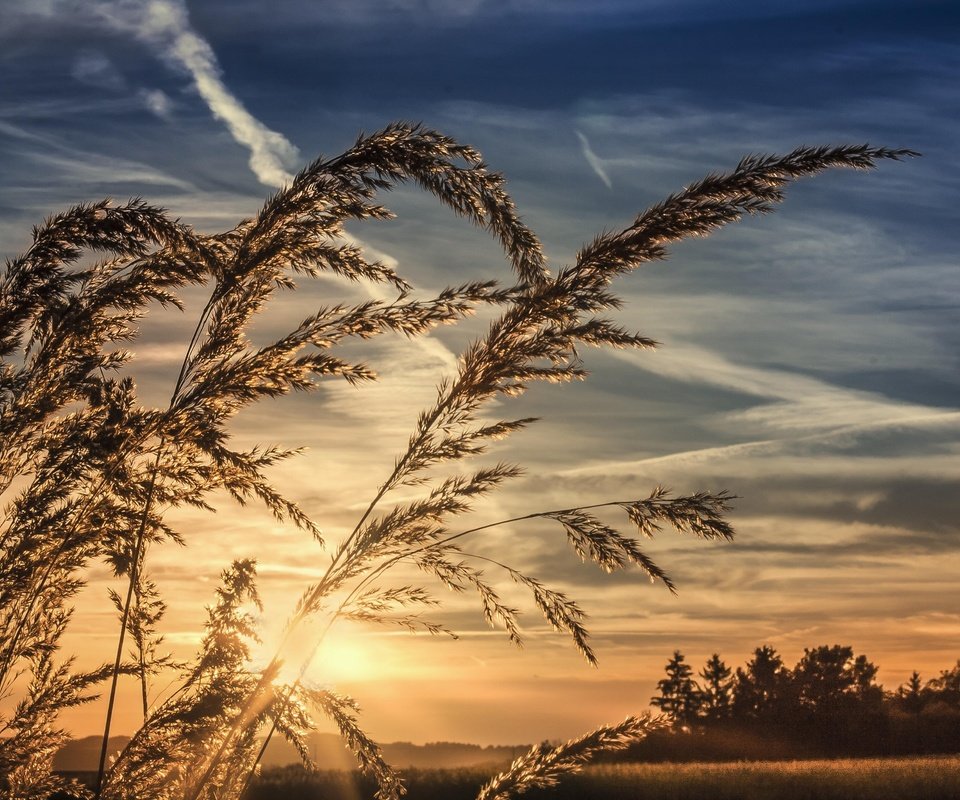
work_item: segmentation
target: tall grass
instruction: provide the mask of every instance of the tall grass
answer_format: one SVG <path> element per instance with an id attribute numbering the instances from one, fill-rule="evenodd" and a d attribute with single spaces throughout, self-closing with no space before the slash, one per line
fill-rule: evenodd
<path id="1" fill-rule="evenodd" d="M 743 800 L 891 800 L 898 798 L 922 798 L 926 800 L 950 800 L 960 795 L 960 761 L 955 756 L 888 759 L 856 759 L 774 762 L 737 762 L 718 764 L 626 764 L 593 766 L 588 773 L 576 776 L 548 796 L 555 800 L 591 798 L 597 800 L 622 800 L 629 798 L 684 800 Z M 537 794 L 528 795 L 528 800 L 544 796 Z"/>
<path id="2" fill-rule="evenodd" d="M 396 124 L 358 140 L 343 156 L 313 161 L 252 218 L 223 233 L 203 236 L 142 201 L 81 205 L 51 217 L 35 230 L 31 249 L 7 264 L 0 287 L 0 485 L 5 502 L 0 538 L 0 697 L 19 689 L 24 697 L 0 724 L 0 789 L 7 798 L 42 798 L 61 786 L 50 761 L 66 735 L 57 722 L 63 709 L 91 700 L 97 684 L 110 683 L 96 798 L 235 798 L 242 792 L 260 756 L 262 736 L 280 732 L 308 758 L 304 737 L 318 712 L 332 719 L 385 799 L 401 795 L 402 781 L 360 726 L 352 699 L 302 681 L 312 656 L 299 664 L 299 678 L 283 680 L 279 671 L 306 622 L 322 621 L 315 648 L 335 621 L 349 619 L 443 632 L 423 611 L 436 604 L 430 584 L 476 593 L 484 618 L 520 645 L 517 611 L 501 599 L 498 582 L 518 584 L 553 628 L 566 632 L 588 662 L 595 662 L 584 613 L 575 600 L 507 563 L 471 552 L 468 544 L 491 528 L 519 520 L 493 521 L 464 530 L 455 523 L 480 498 L 521 473 L 511 463 L 466 470 L 457 464 L 536 420 L 486 418 L 492 399 L 520 396 L 533 381 L 561 383 L 586 377 L 580 346 L 653 348 L 653 340 L 620 327 L 602 315 L 621 306 L 612 283 L 645 262 L 665 257 L 669 244 L 775 208 L 788 182 L 833 167 L 866 168 L 911 152 L 863 146 L 800 148 L 785 156 L 747 157 L 731 172 L 709 176 L 648 209 L 624 230 L 599 236 L 580 250 L 572 264 L 550 274 L 537 238 L 520 220 L 500 175 L 487 169 L 476 151 L 419 126 Z M 261 398 L 312 390 L 325 381 L 367 382 L 373 371 L 336 353 L 338 344 L 388 333 L 415 337 L 472 313 L 480 305 L 499 310 L 487 331 L 461 354 L 457 370 L 439 385 L 435 402 L 418 416 L 409 441 L 348 535 L 339 542 L 324 542 L 315 521 L 267 480 L 267 469 L 296 453 L 271 446 L 240 451 L 232 442 L 230 420 Z M 226 491 L 242 504 L 254 500 L 330 549 L 330 563 L 319 581 L 303 589 L 274 657 L 262 669 L 251 666 L 258 600 L 254 560 L 239 560 L 223 573 L 199 651 L 171 695 L 151 709 L 147 701 L 151 680 L 172 667 L 158 649 L 165 604 L 149 574 L 149 551 L 168 542 L 191 543 L 169 524 L 169 511 L 185 506 L 209 510 L 212 493 Z M 390 187 L 410 180 L 499 241 L 516 276 L 506 288 L 484 279 L 422 298 L 390 266 L 371 260 L 344 233 L 344 223 L 392 216 L 378 199 Z M 632 567 L 673 589 L 667 574 L 644 553 L 639 541 L 668 527 L 709 540 L 729 540 L 728 493 L 699 492 L 681 497 L 655 486 L 632 498 L 528 514 L 554 522 L 578 554 L 609 571 Z M 132 376 L 137 362 L 129 349 L 149 306 L 182 308 L 185 291 L 208 292 L 165 407 L 143 405 Z M 93 671 L 79 672 L 58 652 L 75 596 L 90 570 L 106 562 L 127 588 L 111 597 L 119 615 L 115 660 Z M 556 748 L 536 748 L 487 785 L 479 797 L 493 800 L 552 783 L 602 749 L 622 747 L 659 724 L 648 718 L 632 718 Z M 269 344 L 257 348 L 246 335 L 254 316 L 283 292 L 327 273 L 393 288 L 396 299 L 350 305 L 334 300 Z M 118 682 L 124 675 L 140 682 L 144 724 L 111 763 L 106 758 Z M 424 582 L 399 586 L 385 579 L 398 563 L 420 568 Z M 618 510 L 636 530 L 630 536 L 600 520 L 595 509 Z M 400 487 L 420 487 L 415 500 L 394 500 Z"/>
<path id="3" fill-rule="evenodd" d="M 927 800 L 955 800 L 960 794 L 960 758 L 952 756 L 885 759 L 860 759 L 708 763 L 606 764 L 591 766 L 556 787 L 528 792 L 525 800 L 640 800 L 863 800 L 899 800 L 906 797 Z M 353 772 L 325 770 L 309 774 L 298 768 L 268 769 L 252 788 L 246 800 L 320 800 L 366 800 L 374 795 L 375 785 Z M 490 769 L 474 768 L 403 771 L 411 795 L 422 800 L 470 800 L 489 777 Z"/>

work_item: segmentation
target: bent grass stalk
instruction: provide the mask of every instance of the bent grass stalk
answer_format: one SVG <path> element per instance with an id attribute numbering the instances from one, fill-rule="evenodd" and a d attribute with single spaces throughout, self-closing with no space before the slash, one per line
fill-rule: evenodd
<path id="1" fill-rule="evenodd" d="M 782 200 L 781 186 L 789 179 L 837 165 L 866 166 L 865 158 L 879 154 L 863 148 L 839 148 L 833 151 L 826 149 L 801 149 L 783 159 L 767 158 L 745 158 L 735 172 L 745 173 L 745 180 L 737 181 L 735 175 L 711 177 L 639 217 L 634 226 L 608 242 L 597 240 L 591 249 L 582 253 L 578 266 L 585 272 L 601 265 L 590 261 L 602 255 L 610 259 L 613 248 L 622 247 L 624 263 L 616 264 L 611 274 L 631 269 L 640 261 L 663 257 L 661 242 L 674 240 L 691 233 L 702 234 L 713 228 L 738 219 L 741 213 L 761 213 L 771 210 L 771 204 Z M 495 393 L 488 385 L 473 386 L 470 361 L 465 361 L 458 379 L 432 409 L 421 416 L 417 432 L 388 479 L 381 486 L 349 536 L 339 548 L 325 574 L 314 588 L 306 593 L 294 615 L 290 631 L 317 606 L 318 600 L 344 581 L 336 572 L 337 566 L 357 540 L 364 524 L 380 501 L 413 466 L 412 471 L 431 463 L 431 459 L 422 457 L 421 448 L 445 413 L 462 401 L 465 410 L 457 422 L 462 425 L 472 420 L 471 414 L 485 398 Z M 534 293 L 523 296 L 527 300 L 535 300 L 511 319 L 509 313 L 502 318 L 503 326 L 499 331 L 495 323 L 486 342 L 492 351 L 506 337 L 530 324 L 525 312 L 534 311 L 530 315 L 537 325 L 564 319 L 578 301 L 592 310 L 591 298 L 585 294 L 577 296 L 576 289 L 567 289 L 569 304 L 554 310 L 554 316 L 537 307 Z M 547 349 L 524 352 L 520 343 L 520 365 L 504 355 L 504 363 L 492 365 L 492 371 L 511 376 L 523 375 L 530 355 L 552 358 L 554 365 L 569 357 L 568 353 Z M 251 697 L 247 707 L 247 716 L 238 718 L 237 730 L 262 707 L 262 701 Z M 286 635 L 270 665 L 275 668 L 283 654 L 283 646 L 290 636 Z M 602 289 L 610 280 L 606 275 L 598 284 L 585 283 L 591 290 Z M 633 336 L 629 343 L 649 347 L 649 340 Z M 559 379 L 565 379 L 573 372 L 555 368 L 554 375 Z M 205 780 L 211 774 L 221 753 L 218 753 L 205 774 Z M 576 641 L 591 662 L 592 655 L 584 643 Z M 656 570 L 652 563 L 644 559 L 635 559 L 643 566 Z M 363 562 L 369 555 L 361 550 L 354 556 Z M 577 640 L 576 627 L 567 619 L 567 626 Z M 342 571 L 349 576 L 352 570 L 349 560 Z M 571 347 L 574 336 L 562 342 L 562 347 Z M 304 664 L 292 693 L 307 669 Z M 552 614 L 544 605 L 537 603 L 550 619 Z M 342 605 L 330 620 L 330 625 L 342 609 Z M 620 334 L 616 343 L 630 338 Z M 905 153 L 891 153 L 889 157 L 899 157 Z M 697 209 L 693 197 L 703 203 Z M 669 588 L 673 588 L 668 579 L 662 576 Z M 510 388 L 522 390 L 522 383 Z M 535 373 L 531 369 L 526 376 L 533 377 Z M 613 302 L 600 302 L 609 307 Z M 511 570 L 511 578 L 519 575 Z M 189 800 L 195 800 L 199 791 Z M 382 535 L 389 536 L 389 529 Z"/>
<path id="2" fill-rule="evenodd" d="M 500 559 L 463 551 L 458 540 L 498 526 L 544 519 L 559 526 L 576 554 L 610 571 L 633 566 L 675 591 L 669 577 L 646 555 L 635 537 L 622 534 L 592 513 L 614 507 L 625 513 L 640 537 L 650 537 L 666 525 L 705 539 L 730 539 L 734 532 L 724 518 L 732 495 L 700 493 L 675 498 L 659 487 L 644 499 L 598 503 L 518 516 L 456 532 L 450 522 L 521 470 L 508 464 L 444 474 L 444 466 L 484 453 L 492 442 L 536 422 L 530 418 L 485 422 L 480 415 L 493 399 L 520 396 L 533 381 L 565 382 L 586 377 L 579 346 L 652 348 L 656 343 L 600 315 L 621 305 L 611 283 L 645 262 L 664 258 L 669 244 L 775 208 L 789 181 L 833 167 L 870 168 L 878 161 L 915 155 L 910 151 L 857 146 L 800 148 L 785 156 L 747 156 L 731 173 L 709 176 L 638 215 L 630 227 L 594 239 L 556 277 L 548 274 L 538 240 L 521 222 L 499 174 L 489 171 L 473 149 L 418 126 L 394 124 L 358 142 L 336 160 L 317 159 L 267 202 L 257 216 L 218 236 L 199 237 L 145 204 L 81 206 L 46 222 L 26 255 L 9 263 L 0 286 L 0 476 L 4 492 L 19 475 L 27 479 L 0 531 L 0 625 L 9 632 L 0 687 L 21 669 L 31 678 L 29 698 L 3 724 L 15 734 L 0 742 L 0 790 L 8 797 L 44 797 L 58 785 L 48 768 L 58 740 L 55 722 L 61 709 L 91 699 L 88 687 L 108 676 L 111 681 L 96 798 L 239 798 L 263 752 L 256 733 L 279 730 L 308 758 L 303 736 L 312 727 L 309 706 L 332 718 L 386 799 L 399 797 L 404 787 L 357 721 L 353 700 L 304 685 L 304 677 L 331 625 L 342 619 L 397 624 L 410 629 L 454 633 L 407 608 L 437 604 L 425 586 L 381 584 L 393 566 L 410 563 L 432 580 L 457 592 L 476 590 L 485 619 L 520 645 L 517 611 L 504 603 L 477 563 L 491 565 L 525 590 L 549 624 L 568 634 L 589 663 L 596 663 L 583 612 L 576 602 Z M 437 401 L 421 414 L 406 447 L 354 526 L 334 550 L 322 579 L 305 589 L 266 668 L 250 667 L 248 643 L 257 633 L 242 603 L 257 602 L 252 561 L 238 562 L 225 574 L 200 653 L 172 694 L 149 710 L 143 725 L 107 770 L 106 752 L 119 676 L 138 674 L 146 709 L 146 675 L 168 664 L 136 629 L 137 664 L 121 664 L 125 635 L 133 620 L 149 542 L 181 536 L 164 522 L 166 511 L 189 503 L 203 510 L 209 492 L 223 488 L 241 502 L 256 497 L 277 517 L 321 539 L 312 520 L 268 483 L 263 470 L 295 452 L 269 448 L 240 452 L 230 448 L 229 420 L 261 397 L 310 390 L 323 380 L 367 381 L 373 373 L 332 354 L 341 341 L 392 332 L 415 336 L 462 318 L 480 304 L 504 308 L 485 334 L 464 351 L 456 376 L 438 387 Z M 519 282 L 504 290 L 487 281 L 446 290 L 431 300 L 409 300 L 410 283 L 342 239 L 345 221 L 391 218 L 375 195 L 410 180 L 499 240 Z M 132 380 L 111 378 L 131 357 L 113 347 L 137 336 L 139 319 L 151 301 L 180 307 L 179 291 L 212 278 L 215 284 L 190 340 L 166 410 L 139 408 Z M 73 677 L 50 660 L 69 621 L 69 602 L 89 564 L 105 559 L 128 578 L 114 665 Z M 258 350 L 244 337 L 251 320 L 276 294 L 324 272 L 394 285 L 398 300 L 322 308 L 284 336 Z M 504 799 L 577 769 L 595 752 L 624 745 L 660 723 L 633 717 L 553 749 L 535 748 L 480 792 L 480 800 Z M 319 613 L 327 615 L 310 653 L 287 685 L 278 678 L 290 638 Z M 71 267 L 85 249 L 106 250 L 113 259 L 79 270 Z M 401 485 L 424 487 L 418 498 L 378 510 Z M 344 597 L 330 610 L 324 606 L 341 590 Z"/>

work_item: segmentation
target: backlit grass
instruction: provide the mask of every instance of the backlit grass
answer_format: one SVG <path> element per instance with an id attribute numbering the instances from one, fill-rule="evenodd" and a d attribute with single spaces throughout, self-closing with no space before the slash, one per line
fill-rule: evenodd
<path id="1" fill-rule="evenodd" d="M 805 761 L 663 764 L 620 764 L 591 766 L 581 774 L 569 776 L 557 787 L 547 790 L 532 790 L 524 795 L 529 800 L 635 800 L 880 800 L 955 800 L 960 797 L 960 755 L 887 759 L 857 759 Z M 251 789 L 246 800 L 314 800 L 367 800 L 375 790 L 374 783 L 349 772 L 323 771 L 311 775 L 298 768 L 267 771 Z M 411 770 L 405 773 L 409 800 L 465 800 L 474 797 L 478 788 L 493 771 L 466 767 L 458 770 Z"/>

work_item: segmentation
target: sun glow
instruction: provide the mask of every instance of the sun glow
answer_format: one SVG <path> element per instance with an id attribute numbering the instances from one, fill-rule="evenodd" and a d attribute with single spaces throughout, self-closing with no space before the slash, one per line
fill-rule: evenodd
<path id="1" fill-rule="evenodd" d="M 384 671 L 382 665 L 390 661 L 383 642 L 377 641 L 377 637 L 351 626 L 325 629 L 326 620 L 308 620 L 300 623 L 294 633 L 285 635 L 285 621 L 272 619 L 268 616 L 261 619 L 261 641 L 251 649 L 250 665 L 257 670 L 266 669 L 275 655 L 280 654 L 281 665 L 275 680 L 277 684 L 290 685 L 302 680 L 320 686 L 374 680 L 382 676 Z"/>
<path id="2" fill-rule="evenodd" d="M 383 674 L 383 653 L 379 652 L 382 648 L 372 635 L 356 629 L 343 628 L 339 630 L 333 629 L 327 633 L 307 674 L 308 678 L 317 683 L 337 683 L 375 680 Z"/>

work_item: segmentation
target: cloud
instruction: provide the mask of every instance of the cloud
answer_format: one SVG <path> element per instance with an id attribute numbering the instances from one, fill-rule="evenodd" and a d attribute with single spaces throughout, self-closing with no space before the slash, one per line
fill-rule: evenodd
<path id="1" fill-rule="evenodd" d="M 297 2 L 265 4 L 259 0 L 232 0 L 231 8 L 237 10 L 224 22 L 229 25 L 232 17 L 256 21 L 251 24 L 280 27 L 284 22 L 283 5 L 295 9 L 299 18 L 341 28 L 358 26 L 388 29 L 400 18 L 412 24 L 432 27 L 502 20 L 514 23 L 517 18 L 546 19 L 580 29 L 586 26 L 605 25 L 610 20 L 628 15 L 648 27 L 688 25 L 694 20 L 721 21 L 749 16 L 772 17 L 814 14 L 826 8 L 855 4 L 858 0 L 812 0 L 800 5 L 777 3 L 749 6 L 747 13 L 737 4 L 720 4 L 699 0 L 595 0 L 589 3 L 577 0 L 326 0 L 322 3 Z"/>
<path id="2" fill-rule="evenodd" d="M 581 131 L 577 130 L 576 133 L 581 142 L 582 150 L 584 156 L 591 167 L 601 180 L 605 183 L 608 188 L 612 188 L 612 182 L 603 165 L 603 161 L 598 157 L 591 147 L 588 139 Z"/>
<path id="3" fill-rule="evenodd" d="M 299 160 L 298 149 L 281 134 L 270 129 L 253 116 L 225 85 L 216 56 L 209 44 L 191 28 L 185 4 L 180 0 L 155 0 L 147 3 L 131 0 L 117 0 L 113 2 L 101 2 L 95 7 L 98 14 L 114 28 L 134 35 L 152 46 L 170 63 L 187 71 L 193 79 L 194 86 L 215 117 L 223 122 L 234 139 L 250 151 L 249 166 L 259 181 L 267 186 L 279 186 L 293 179 L 287 168 Z M 152 108 L 156 114 L 157 99 L 155 95 Z"/>
<path id="4" fill-rule="evenodd" d="M 6 136 L 30 145 L 31 149 L 20 153 L 18 158 L 28 163 L 41 166 L 40 175 L 48 176 L 59 186 L 66 184 L 76 189 L 83 186 L 131 184 L 154 187 L 169 187 L 186 192 L 193 192 L 197 190 L 193 184 L 143 162 L 122 158 L 114 154 L 104 154 L 90 151 L 73 146 L 57 136 L 39 133 L 4 121 L 0 117 L 0 136 Z"/>
<path id="5" fill-rule="evenodd" d="M 196 188 L 188 182 L 155 169 L 145 164 L 88 153 L 89 159 L 85 161 L 68 154 L 58 155 L 51 153 L 34 153 L 29 157 L 33 162 L 59 175 L 61 180 L 68 180 L 74 185 L 90 184 L 117 187 L 124 184 L 133 184 L 145 186 L 165 186 L 188 192 Z"/>
<path id="6" fill-rule="evenodd" d="M 141 89 L 138 93 L 144 104 L 154 115 L 166 121 L 170 119 L 172 107 L 172 102 L 166 93 L 158 89 Z"/>
<path id="7" fill-rule="evenodd" d="M 113 63 L 102 52 L 86 50 L 80 53 L 75 60 L 71 70 L 72 77 L 81 83 L 95 87 L 112 91 L 123 91 L 126 87 L 126 82 Z"/>
<path id="8" fill-rule="evenodd" d="M 948 307 L 922 307 L 958 296 L 948 214 L 954 185 L 950 165 L 932 157 L 862 175 L 829 177 L 791 193 L 784 214 L 678 247 L 672 264 L 655 264 L 619 287 L 631 302 L 621 321 L 666 342 L 663 354 L 644 354 L 642 370 L 609 356 L 586 357 L 598 380 L 566 388 L 534 387 L 517 414 L 548 418 L 490 455 L 531 465 L 530 476 L 500 494 L 511 513 L 477 510 L 483 522 L 547 508 L 644 494 L 659 480 L 681 492 L 725 487 L 739 495 L 734 519 L 742 535 L 732 547 L 713 547 L 664 534 L 649 550 L 680 584 L 682 598 L 580 565 L 563 542 L 563 530 L 515 526 L 476 546 L 491 556 L 508 547 L 513 560 L 559 582 L 592 612 L 605 670 L 622 663 L 625 674 L 657 675 L 673 647 L 695 647 L 691 663 L 720 648 L 730 664 L 765 639 L 798 650 L 821 641 L 866 642 L 885 668 L 894 656 L 933 664 L 922 651 L 957 641 L 957 623 L 935 619 L 958 563 L 951 508 L 960 443 L 960 417 L 935 408 L 955 404 L 956 338 Z M 591 76 L 580 100 L 562 107 L 512 100 L 485 106 L 462 98 L 488 96 L 453 80 L 460 99 L 436 106 L 418 96 L 416 114 L 482 148 L 509 177 L 519 205 L 552 251 L 567 255 L 600 226 L 626 224 L 639 207 L 714 168 L 732 166 L 745 151 L 786 150 L 801 141 L 872 140 L 942 153 L 953 118 L 943 81 L 929 82 L 907 95 L 825 96 L 825 107 L 750 105 L 750 91 L 728 106 L 665 89 L 619 97 Z M 363 355 L 385 375 L 382 384 L 355 389 L 342 385 L 250 409 L 237 420 L 238 441 L 308 444 L 313 452 L 282 466 L 278 483 L 319 520 L 331 542 L 351 527 L 404 442 L 420 402 L 430 402 L 434 378 L 451 367 L 447 333 L 419 341 L 422 352 L 386 336 Z M 124 103 L 111 93 L 97 102 L 126 116 L 71 111 L 69 137 L 85 175 L 67 164 L 20 157 L 30 143 L 27 129 L 10 130 L 5 195 L 22 210 L 40 197 L 104 186 L 115 163 L 133 180 L 138 159 L 199 185 L 196 191 L 146 181 L 143 192 L 192 222 L 221 228 L 256 210 L 245 183 L 230 193 L 220 180 L 221 126 L 202 119 L 192 130 L 184 113 L 177 137 L 136 110 L 162 111 L 171 98 L 133 87 Z M 310 579 L 306 548 L 299 536 L 274 537 L 269 516 L 226 508 L 220 516 L 180 524 L 196 541 L 188 571 L 181 552 L 157 551 L 156 572 L 183 590 L 172 624 L 197 615 L 209 593 L 196 574 L 215 580 L 219 567 L 268 544 L 271 564 L 263 567 L 266 588 Z M 489 266 L 494 246 L 420 212 L 434 201 L 400 191 L 392 199 L 414 220 L 370 231 L 370 239 L 413 266 L 417 285 L 465 281 Z M 308 110 L 278 101 L 270 124 L 290 134 L 316 129 L 337 137 L 378 125 L 398 108 L 350 91 L 357 79 L 350 74 L 339 105 L 323 102 Z M 154 328 L 133 346 L 152 380 L 180 358 Z M 245 45 L 265 38 L 260 23 L 282 25 L 283 12 L 260 3 L 253 22 L 233 3 L 221 23 L 246 26 Z M 124 27 L 187 70 L 168 19 L 147 31 Z M 326 282 L 282 301 L 287 319 L 301 319 L 301 304 L 332 302 Z M 36 132 L 55 129 L 39 95 L 25 115 L 4 106 L 6 120 L 43 119 Z M 494 633 L 462 658 L 511 655 Z M 271 48 L 312 36 L 299 13 Z M 209 46 L 191 59 L 222 80 Z M 542 650 L 522 663 L 553 671 L 552 651 Z M 397 15 L 375 14 L 372 3 L 360 0 L 375 24 L 396 26 Z M 905 388 L 907 368 L 938 379 Z M 557 476 L 558 462 L 587 464 L 590 458 L 601 463 Z M 462 617 L 468 631 L 483 625 L 472 603 Z M 88 102 L 93 92 L 73 93 L 57 103 Z M 597 158 L 586 136 L 601 142 L 608 158 Z M 100 3 L 136 15 L 133 4 Z M 556 171 L 572 157 L 573 178 Z M 921 623 L 930 613 L 927 638 L 918 639 Z M 927 228 L 906 231 L 923 214 Z M 322 3 L 306 14 L 330 15 Z"/>
<path id="9" fill-rule="evenodd" d="M 610 459 L 556 471 L 552 478 L 573 485 L 588 478 L 632 480 L 639 474 L 658 474 L 664 479 L 691 478 L 697 472 L 718 473 L 740 482 L 762 476 L 781 474 L 796 480 L 797 476 L 812 475 L 827 478 L 839 486 L 860 480 L 881 481 L 908 474 L 935 481 L 948 472 L 958 456 L 953 444 L 945 445 L 941 453 L 928 443 L 929 438 L 948 443 L 955 442 L 960 428 L 960 412 L 932 412 L 915 418 L 899 418 L 845 426 L 815 433 L 749 441 L 673 452 L 636 459 Z M 905 452 L 899 455 L 882 452 L 885 439 L 898 442 Z"/>
<path id="10" fill-rule="evenodd" d="M 752 430 L 767 430 L 781 435 L 799 432 L 820 433 L 833 430 L 858 429 L 866 426 L 907 424 L 940 418 L 946 410 L 930 406 L 897 401 L 879 394 L 845 388 L 820 379 L 784 369 L 737 364 L 722 356 L 700 347 L 673 345 L 666 357 L 615 350 L 613 356 L 638 368 L 680 381 L 699 383 L 754 396 L 766 402 L 723 415 L 723 424 L 747 425 Z"/>

